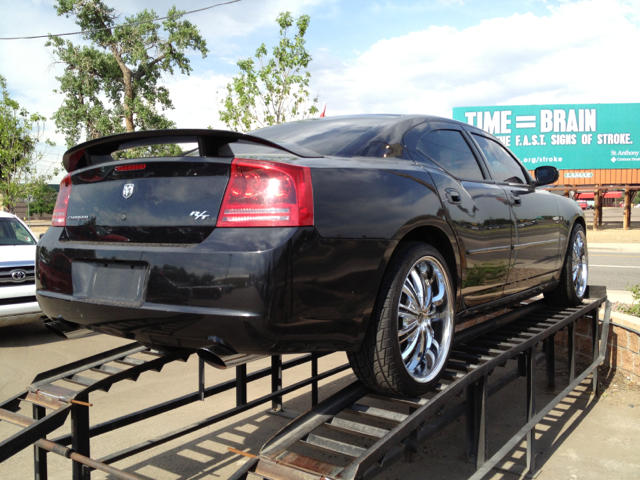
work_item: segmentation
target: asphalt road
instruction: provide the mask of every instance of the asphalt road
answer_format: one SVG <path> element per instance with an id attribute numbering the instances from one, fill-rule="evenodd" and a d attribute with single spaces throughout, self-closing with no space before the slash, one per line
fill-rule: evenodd
<path id="1" fill-rule="evenodd" d="M 619 222 L 622 227 L 624 208 L 603 208 L 603 223 L 608 223 Z M 640 221 L 640 208 L 632 208 L 631 213 L 631 218 L 632 222 Z M 584 211 L 586 221 L 588 225 L 592 224 L 594 210 L 589 209 Z"/>
<path id="2" fill-rule="evenodd" d="M 615 252 L 598 244 L 589 244 L 589 284 L 598 285 L 606 285 L 609 291 L 620 290 L 628 290 L 629 287 L 640 284 L 640 247 L 634 252 Z M 603 208 L 603 223 L 618 223 L 622 226 L 623 208 Z M 585 210 L 585 217 L 587 224 L 591 224 L 593 220 L 593 210 Z M 632 221 L 638 221 L 640 217 L 640 208 L 633 208 L 632 213 Z"/>
<path id="3" fill-rule="evenodd" d="M 609 290 L 627 290 L 629 287 L 640 284 L 640 249 L 636 252 L 615 252 L 602 248 L 597 244 L 593 244 L 589 246 L 589 284 L 598 285 L 606 285 Z"/>

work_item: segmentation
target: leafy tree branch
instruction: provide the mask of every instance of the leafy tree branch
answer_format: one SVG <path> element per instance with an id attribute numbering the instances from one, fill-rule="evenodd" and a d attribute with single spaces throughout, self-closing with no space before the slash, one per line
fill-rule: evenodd
<path id="1" fill-rule="evenodd" d="M 44 130 L 45 117 L 36 113 L 30 113 L 17 102 L 10 97 L 5 78 L 0 74 L 0 192 L 2 196 L 2 207 L 7 211 L 13 212 L 17 202 L 28 196 L 34 184 L 47 180 L 50 176 L 37 173 L 36 166 L 45 153 L 37 148 Z M 53 146 L 52 142 L 46 139 L 45 144 Z M 55 170 L 52 175 L 58 174 Z"/>
<path id="2" fill-rule="evenodd" d="M 276 21 L 280 27 L 280 39 L 269 58 L 267 47 L 263 44 L 257 49 L 254 57 L 236 62 L 241 72 L 227 85 L 227 94 L 222 103 L 220 118 L 233 130 L 246 131 L 292 120 L 306 118 L 318 112 L 317 104 L 318 97 L 309 100 L 309 86 L 311 74 L 306 70 L 312 58 L 305 46 L 306 42 L 304 38 L 310 22 L 310 17 L 302 14 L 296 21 L 289 11 L 278 14 Z M 295 25 L 296 34 L 291 38 L 288 31 Z"/>
<path id="3" fill-rule="evenodd" d="M 62 106 L 53 115 L 58 131 L 64 133 L 68 148 L 83 139 L 87 140 L 110 134 L 140 130 L 171 128 L 175 126 L 162 112 L 173 107 L 168 90 L 160 84 L 162 75 L 178 72 L 189 75 L 192 69 L 186 52 L 199 51 L 204 58 L 209 51 L 196 26 L 180 17 L 183 12 L 173 6 L 161 25 L 152 21 L 158 18 L 153 10 L 145 10 L 126 18 L 122 24 L 117 24 L 118 14 L 102 0 L 58 0 L 55 5 L 58 14 L 73 18 L 83 32 L 83 38 L 91 45 L 79 46 L 58 37 L 50 36 L 47 45 L 52 47 L 57 61 L 67 66 L 59 78 L 60 87 L 57 91 L 65 96 Z"/>

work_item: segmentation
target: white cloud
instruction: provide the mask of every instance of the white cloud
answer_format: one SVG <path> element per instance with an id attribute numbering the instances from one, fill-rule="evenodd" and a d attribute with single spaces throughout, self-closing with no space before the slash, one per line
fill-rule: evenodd
<path id="1" fill-rule="evenodd" d="M 320 91 L 322 100 L 327 102 L 329 114 L 375 112 L 398 113 L 429 113 L 450 117 L 453 106 L 535 103 L 617 103 L 640 101 L 638 74 L 632 47 L 640 44 L 640 31 L 634 17 L 638 12 L 624 2 L 612 0 L 590 0 L 570 3 L 550 8 L 547 17 L 528 14 L 486 20 L 477 25 L 461 30 L 446 26 L 433 26 L 426 30 L 379 41 L 359 57 L 353 64 L 313 71 L 314 87 Z"/>
<path id="2" fill-rule="evenodd" d="M 640 102 L 634 48 L 640 44 L 640 0 L 581 0 L 548 6 L 546 15 L 522 14 L 487 19 L 467 28 L 457 28 L 443 24 L 377 41 L 364 51 L 361 43 L 354 60 L 346 64 L 344 58 L 353 58 L 356 45 L 346 44 L 340 49 L 307 43 L 313 55 L 311 94 L 320 93 L 320 103 L 327 102 L 327 115 L 355 113 L 427 113 L 450 117 L 453 106 L 546 103 L 599 103 Z M 212 52 L 205 62 L 193 60 L 194 70 L 190 77 L 179 75 L 165 79 L 175 107 L 166 114 L 182 128 L 225 128 L 219 120 L 218 104 L 232 75 L 221 74 L 226 66 L 250 55 L 261 40 L 270 45 L 277 36 L 276 14 L 289 9 L 295 16 L 308 12 L 315 18 L 335 16 L 345 5 L 324 0 L 280 0 L 260 1 L 244 0 L 238 4 L 213 9 L 186 18 L 198 25 Z M 51 91 L 57 87 L 56 68 L 50 69 L 53 59 L 43 40 L 0 43 L 0 73 L 6 76 L 11 93 L 24 107 L 50 117 L 63 100 Z M 16 9 L 9 18 L 0 18 L 2 36 L 73 31 L 77 28 L 71 19 L 54 16 L 51 0 L 23 0 L 28 7 Z M 113 0 L 110 4 L 120 11 L 134 12 L 150 6 L 149 0 Z M 64 152 L 64 140 L 53 133 L 54 125 L 49 121 L 47 135 L 58 143 L 54 153 Z M 158 0 L 152 4 L 157 14 L 165 14 L 174 0 Z M 383 3 L 380 8 L 391 8 L 400 4 Z M 478 5 L 474 2 L 465 2 L 463 9 Z M 198 8 L 186 4 L 183 9 Z M 428 8 L 414 5 L 406 8 Z"/>
<path id="3" fill-rule="evenodd" d="M 168 118 L 176 122 L 178 128 L 206 128 L 210 126 L 216 129 L 226 129 L 224 123 L 219 120 L 218 106 L 220 101 L 226 95 L 226 86 L 232 77 L 221 75 L 217 75 L 210 72 L 205 75 L 197 76 L 183 77 L 167 82 L 167 86 L 170 90 L 171 98 L 175 108 L 166 112 Z"/>

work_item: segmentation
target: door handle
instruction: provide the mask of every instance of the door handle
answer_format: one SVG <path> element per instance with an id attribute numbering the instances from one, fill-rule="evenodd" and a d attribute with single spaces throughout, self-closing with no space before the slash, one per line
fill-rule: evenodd
<path id="1" fill-rule="evenodd" d="M 521 200 L 520 196 L 511 194 L 512 203 L 515 205 L 521 205 Z"/>
<path id="2" fill-rule="evenodd" d="M 453 204 L 457 204 L 461 203 L 461 197 L 460 193 L 456 190 L 452 188 L 447 188 L 445 190 L 448 201 Z"/>

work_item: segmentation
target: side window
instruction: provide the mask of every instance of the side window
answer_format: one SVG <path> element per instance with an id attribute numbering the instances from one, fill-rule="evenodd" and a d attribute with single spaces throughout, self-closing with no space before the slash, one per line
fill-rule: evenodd
<path id="1" fill-rule="evenodd" d="M 419 152 L 431 159 L 458 178 L 474 180 L 483 180 L 484 178 L 481 170 L 469 146 L 460 132 L 453 130 L 436 130 L 428 133 L 419 139 L 416 148 Z"/>
<path id="2" fill-rule="evenodd" d="M 489 164 L 489 169 L 494 179 L 499 182 L 516 183 L 524 184 L 527 183 L 523 170 L 517 161 L 497 142 L 480 135 L 474 134 L 473 135 Z"/>

